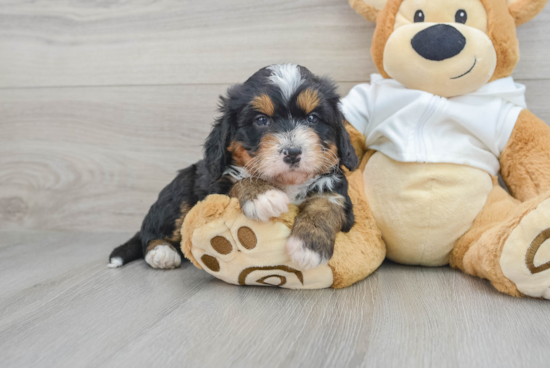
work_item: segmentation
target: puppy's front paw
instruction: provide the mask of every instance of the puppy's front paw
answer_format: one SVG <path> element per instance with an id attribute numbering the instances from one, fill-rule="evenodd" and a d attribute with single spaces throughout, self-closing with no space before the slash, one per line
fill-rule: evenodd
<path id="1" fill-rule="evenodd" d="M 176 251 L 170 246 L 160 244 L 162 245 L 158 245 L 146 254 L 145 260 L 151 267 L 161 269 L 171 269 L 179 267 L 181 263 L 181 258 L 177 251 Z"/>
<path id="2" fill-rule="evenodd" d="M 271 189 L 260 195 L 255 199 L 246 201 L 242 208 L 242 210 L 246 217 L 256 220 L 267 222 L 270 218 L 279 216 L 284 213 L 288 212 L 288 206 L 290 203 L 288 196 L 282 191 L 275 189 Z"/>
<path id="3" fill-rule="evenodd" d="M 299 238 L 295 236 L 291 236 L 287 241 L 286 246 L 286 250 L 290 257 L 293 263 L 299 265 L 301 269 L 306 270 L 314 268 L 324 264 L 328 263 L 328 260 L 323 259 L 320 254 L 306 247 L 306 244 Z"/>

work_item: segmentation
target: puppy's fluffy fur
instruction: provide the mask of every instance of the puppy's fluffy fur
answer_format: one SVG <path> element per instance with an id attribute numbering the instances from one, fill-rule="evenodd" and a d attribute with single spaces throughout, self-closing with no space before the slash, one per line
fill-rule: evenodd
<path id="1" fill-rule="evenodd" d="M 353 171 L 359 164 L 344 124 L 344 118 L 339 109 L 339 97 L 334 84 L 329 79 L 317 77 L 304 67 L 291 64 L 269 66 L 258 71 L 244 83 L 230 87 L 226 97 L 221 97 L 220 115 L 204 145 L 204 159 L 180 172 L 174 180 L 160 192 L 158 199 L 152 206 L 144 220 L 140 231 L 126 243 L 113 250 L 110 256 L 110 267 L 117 267 L 144 256 L 148 264 L 156 268 L 173 268 L 179 266 L 182 256 L 179 244 L 181 240 L 180 227 L 187 213 L 196 203 L 210 194 L 227 194 L 238 198 L 244 213 L 247 217 L 264 222 L 287 211 L 289 202 L 299 205 L 300 210 L 287 245 L 287 250 L 294 262 L 307 269 L 329 261 L 332 255 L 336 232 L 349 230 L 354 222 L 352 204 L 347 194 L 348 184 L 340 166 Z"/>

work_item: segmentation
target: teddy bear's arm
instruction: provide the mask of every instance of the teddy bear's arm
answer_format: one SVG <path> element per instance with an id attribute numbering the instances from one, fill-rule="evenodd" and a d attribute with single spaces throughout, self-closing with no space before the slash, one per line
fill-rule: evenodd
<path id="1" fill-rule="evenodd" d="M 543 193 L 550 191 L 550 127 L 528 110 L 523 110 L 520 115 L 508 143 L 500 157 L 501 174 L 512 195 L 519 200 L 524 201 L 535 197 Z"/>

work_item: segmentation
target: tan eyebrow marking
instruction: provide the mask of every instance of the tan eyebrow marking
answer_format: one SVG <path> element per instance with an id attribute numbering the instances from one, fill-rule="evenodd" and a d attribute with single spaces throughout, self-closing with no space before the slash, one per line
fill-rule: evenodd
<path id="1" fill-rule="evenodd" d="M 308 88 L 299 94 L 297 101 L 297 105 L 308 114 L 312 111 L 319 105 L 320 101 L 319 95 L 314 89 Z"/>
<path id="2" fill-rule="evenodd" d="M 252 158 L 248 153 L 246 149 L 243 147 L 241 143 L 234 141 L 233 140 L 227 150 L 232 153 L 232 157 L 236 164 L 241 167 L 245 167 Z"/>
<path id="3" fill-rule="evenodd" d="M 254 108 L 260 112 L 266 114 L 264 115 L 272 116 L 274 113 L 274 107 L 273 103 L 271 99 L 268 95 L 264 94 L 263 94 L 259 96 L 256 96 L 253 100 L 251 104 Z"/>

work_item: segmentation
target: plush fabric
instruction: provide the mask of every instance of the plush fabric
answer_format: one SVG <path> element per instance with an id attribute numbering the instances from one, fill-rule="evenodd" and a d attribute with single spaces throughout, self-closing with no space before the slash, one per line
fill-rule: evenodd
<path id="1" fill-rule="evenodd" d="M 519 26 L 531 20 L 538 14 L 542 11 L 548 0 L 508 0 L 509 6 L 509 11 L 515 21 L 516 26 Z"/>
<path id="2" fill-rule="evenodd" d="M 363 189 L 364 188 L 362 174 L 360 170 L 347 174 L 349 185 L 349 194 L 354 206 L 354 213 L 357 220 L 356 223 L 349 233 L 339 233 L 337 236 L 334 254 L 328 265 L 333 269 L 334 281 L 332 288 L 341 288 L 349 286 L 358 281 L 362 280 L 376 270 L 384 260 L 386 253 L 386 246 L 382 239 L 380 231 L 376 223 L 367 198 Z M 367 153 L 363 158 L 360 166 L 364 167 L 372 154 Z"/>
<path id="3" fill-rule="evenodd" d="M 499 0 L 481 0 L 488 14 L 488 34 L 493 44 L 497 54 L 497 66 L 491 79 L 491 81 L 511 76 L 519 60 L 519 47 L 514 20 L 507 10 L 507 6 L 503 6 L 503 2 Z"/>
<path id="4" fill-rule="evenodd" d="M 523 110 L 519 117 L 514 129 L 511 137 L 500 158 L 501 172 L 503 179 L 511 193 L 517 198 L 522 201 L 526 201 L 550 190 L 550 127 L 528 110 Z"/>
<path id="5" fill-rule="evenodd" d="M 505 241 L 500 255 L 490 259 L 499 259 L 499 266 L 504 276 L 503 283 L 510 280 L 522 294 L 532 297 L 550 299 L 550 278 L 548 274 L 550 266 L 550 230 L 547 226 L 550 222 L 550 194 L 546 193 L 539 198 L 524 203 L 518 210 L 529 212 L 520 217 L 516 215 L 516 219 L 521 218 L 519 225 L 513 226 L 500 225 L 505 232 L 512 230 Z M 498 270 L 498 264 L 493 269 Z"/>
<path id="6" fill-rule="evenodd" d="M 550 286 L 550 278 L 546 274 L 532 275 L 529 271 L 525 261 L 527 251 L 532 241 L 550 225 L 550 192 L 522 203 L 508 194 L 498 185 L 498 180 L 494 178 L 494 187 L 483 210 L 478 216 L 470 230 L 456 243 L 451 258 L 451 266 L 461 269 L 471 275 L 487 279 L 501 292 L 514 296 L 522 296 L 527 293 L 534 297 L 550 297 L 547 290 Z M 541 252 L 537 257 L 540 264 L 546 264 L 550 259 L 548 248 L 544 248 L 545 253 Z M 523 293 L 519 291 L 514 281 L 524 283 L 522 289 Z M 505 250 L 505 257 L 501 256 Z"/>
<path id="7" fill-rule="evenodd" d="M 400 5 L 401 5 L 402 0 L 388 0 L 386 5 L 379 13 L 377 20 L 377 25 L 375 30 L 371 48 L 371 54 L 374 62 L 380 74 L 385 78 L 390 78 L 384 68 L 384 52 L 386 44 L 394 29 L 395 18 Z"/>
<path id="8" fill-rule="evenodd" d="M 265 223 L 248 219 L 242 213 L 237 199 L 218 195 L 212 195 L 194 207 L 188 215 L 192 216 L 186 226 L 193 226 L 193 231 L 185 231 L 186 238 L 185 256 L 193 261 L 193 263 L 221 280 L 238 285 L 268 285 L 296 289 L 326 288 L 333 284 L 332 270 L 327 264 L 308 271 L 300 270 L 291 265 L 289 257 L 285 254 L 284 245 L 291 231 L 285 220 Z M 294 206 L 285 216 L 292 220 L 297 212 Z M 201 226 L 195 221 L 199 219 L 203 220 Z"/>
<path id="9" fill-rule="evenodd" d="M 379 152 L 371 158 L 364 171 L 365 191 L 378 225 L 382 232 L 387 248 L 387 257 L 395 262 L 412 265 L 441 266 L 449 263 L 449 256 L 456 242 L 472 225 L 476 217 L 483 208 L 492 187 L 492 180 L 487 172 L 469 166 L 441 163 L 433 164 L 407 163 L 396 161 Z"/>
<path id="10" fill-rule="evenodd" d="M 350 5 L 361 15 L 366 19 L 372 22 L 376 22 L 376 19 L 378 15 L 379 11 L 375 6 L 376 1 L 368 3 L 363 0 L 349 0 Z M 378 3 L 382 3 L 379 0 Z"/>

